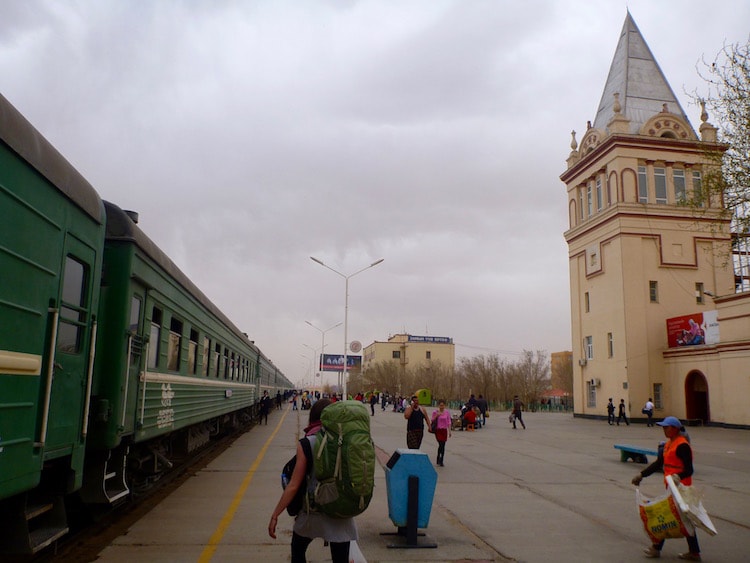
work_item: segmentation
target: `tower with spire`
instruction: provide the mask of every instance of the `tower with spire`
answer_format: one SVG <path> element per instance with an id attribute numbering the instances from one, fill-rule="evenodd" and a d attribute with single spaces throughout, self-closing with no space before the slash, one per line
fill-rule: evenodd
<path id="1" fill-rule="evenodd" d="M 704 110 L 697 135 L 631 15 L 627 13 L 596 114 L 578 141 L 574 130 L 566 170 L 560 177 L 567 187 L 568 229 L 565 233 L 569 254 L 575 413 L 584 416 L 602 416 L 609 398 L 623 399 L 636 419 L 648 397 L 655 399 L 658 414 L 710 419 L 707 391 L 709 383 L 704 374 L 681 374 L 667 368 L 664 358 L 669 349 L 667 319 L 714 310 L 710 295 L 726 295 L 734 290 L 731 264 L 729 222 L 719 196 L 707 194 L 702 182 L 711 165 L 707 152 L 723 150 Z"/>

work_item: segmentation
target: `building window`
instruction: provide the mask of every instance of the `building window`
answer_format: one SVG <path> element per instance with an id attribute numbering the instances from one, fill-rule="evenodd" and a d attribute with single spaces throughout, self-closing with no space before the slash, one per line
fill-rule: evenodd
<path id="1" fill-rule="evenodd" d="M 589 292 L 585 292 L 584 297 L 584 309 L 586 313 L 590 312 L 590 303 Z"/>
<path id="2" fill-rule="evenodd" d="M 429 351 L 426 351 L 426 359 L 429 360 L 431 359 L 431 351 L 427 350 Z"/>
<path id="3" fill-rule="evenodd" d="M 662 383 L 653 383 L 653 401 L 656 409 L 660 409 L 663 408 L 662 387 Z"/>
<path id="4" fill-rule="evenodd" d="M 604 205 L 603 198 L 602 181 L 600 176 L 596 181 L 596 191 L 597 207 L 597 211 L 601 211 Z"/>
<path id="5" fill-rule="evenodd" d="M 607 333 L 608 353 L 608 357 L 613 359 L 614 355 L 614 346 L 613 333 L 609 332 L 610 333 Z"/>
<path id="6" fill-rule="evenodd" d="M 704 304 L 704 284 L 699 282 L 695 284 L 696 303 L 699 304 Z"/>
<path id="7" fill-rule="evenodd" d="M 585 219 L 584 206 L 584 194 L 583 189 L 579 189 L 579 194 L 580 206 L 579 204 L 580 212 L 580 216 L 581 220 Z"/>
<path id="8" fill-rule="evenodd" d="M 181 352 L 182 326 L 182 322 L 177 319 L 172 318 L 170 322 L 170 329 L 168 345 L 168 357 L 167 370 L 172 371 L 179 371 L 180 369 Z"/>
<path id="9" fill-rule="evenodd" d="M 394 350 L 392 353 L 392 358 L 395 359 L 400 359 L 400 351 L 398 350 Z"/>
<path id="10" fill-rule="evenodd" d="M 586 360 L 593 360 L 593 336 L 586 336 L 584 339 L 584 352 Z"/>
<path id="11" fill-rule="evenodd" d="M 704 197 L 702 187 L 702 177 L 700 171 L 693 171 L 692 175 L 693 187 L 693 198 L 697 206 L 702 207 L 704 202 Z"/>
<path id="12" fill-rule="evenodd" d="M 158 364 L 158 360 L 160 349 L 161 329 L 162 313 L 160 309 L 154 307 L 152 311 L 151 323 L 149 340 L 148 367 L 152 368 L 156 368 Z"/>
<path id="13" fill-rule="evenodd" d="M 655 200 L 657 204 L 667 204 L 666 169 L 658 166 L 654 168 Z"/>
<path id="14" fill-rule="evenodd" d="M 673 169 L 673 178 L 675 198 L 676 202 L 680 203 L 684 203 L 686 200 L 686 186 L 684 170 L 682 169 Z"/>
<path id="15" fill-rule="evenodd" d="M 587 212 L 589 217 L 593 215 L 593 200 L 592 187 L 590 183 L 587 187 L 586 195 L 587 199 Z"/>
<path id="16" fill-rule="evenodd" d="M 589 381 L 586 382 L 587 388 L 587 407 L 596 407 L 596 386 Z"/>
<path id="17" fill-rule="evenodd" d="M 638 202 L 644 204 L 648 203 L 648 189 L 647 172 L 645 166 L 638 166 Z"/>
<path id="18" fill-rule="evenodd" d="M 649 296 L 650 302 L 654 303 L 658 303 L 658 281 L 649 281 Z"/>

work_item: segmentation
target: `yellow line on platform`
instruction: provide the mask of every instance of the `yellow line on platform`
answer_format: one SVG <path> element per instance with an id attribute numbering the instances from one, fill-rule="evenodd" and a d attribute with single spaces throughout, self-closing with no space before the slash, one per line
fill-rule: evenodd
<path id="1" fill-rule="evenodd" d="M 243 480 L 229 507 L 212 535 L 198 560 L 198 563 L 208 563 L 212 558 L 221 541 L 233 519 L 238 508 L 251 482 L 253 477 L 266 453 L 270 445 L 279 431 L 285 418 L 290 411 L 287 409 L 274 430 L 264 445 L 243 479 Z"/>

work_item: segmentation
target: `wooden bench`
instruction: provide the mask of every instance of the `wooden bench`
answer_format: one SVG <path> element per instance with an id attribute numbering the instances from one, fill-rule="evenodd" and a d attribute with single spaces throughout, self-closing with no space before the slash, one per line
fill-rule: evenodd
<path id="1" fill-rule="evenodd" d="M 649 463 L 647 456 L 649 455 L 654 456 L 658 455 L 658 451 L 629 445 L 615 444 L 614 448 L 620 450 L 620 460 L 623 462 L 627 462 L 630 458 L 636 463 L 640 463 L 645 464 Z"/>

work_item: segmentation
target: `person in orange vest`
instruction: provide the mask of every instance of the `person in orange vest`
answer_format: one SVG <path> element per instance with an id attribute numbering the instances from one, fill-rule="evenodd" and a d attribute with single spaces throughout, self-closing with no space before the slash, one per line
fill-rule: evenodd
<path id="1" fill-rule="evenodd" d="M 675 482 L 688 486 L 692 486 L 693 464 L 693 458 L 691 446 L 687 438 L 681 433 L 683 428 L 681 421 L 673 416 L 669 416 L 656 424 L 662 427 L 667 440 L 656 461 L 642 471 L 631 480 L 632 484 L 638 486 L 642 479 L 662 469 L 665 477 L 672 475 Z M 686 536 L 689 551 L 678 555 L 682 560 L 701 561 L 700 549 L 696 534 L 692 536 Z M 664 544 L 664 539 L 658 543 L 643 550 L 647 558 L 659 558 Z"/>

